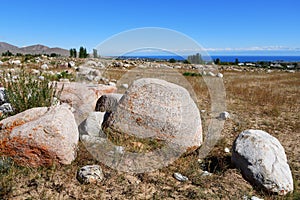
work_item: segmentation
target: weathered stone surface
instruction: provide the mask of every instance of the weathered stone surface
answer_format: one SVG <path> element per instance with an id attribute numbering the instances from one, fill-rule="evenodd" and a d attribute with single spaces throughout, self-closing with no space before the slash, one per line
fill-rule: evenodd
<path id="1" fill-rule="evenodd" d="M 200 146 L 202 142 L 202 131 L 200 114 L 198 109 L 187 90 L 182 87 L 163 80 L 150 78 L 145 78 L 134 81 L 133 83 L 126 92 L 119 102 L 116 111 L 111 114 L 108 120 L 108 123 L 111 128 L 117 131 L 143 138 L 150 137 L 167 141 L 184 147 L 193 149 Z"/>
<path id="2" fill-rule="evenodd" d="M 101 167 L 98 165 L 88 165 L 83 167 L 78 171 L 77 176 L 78 180 L 82 183 L 88 184 L 93 183 L 100 182 L 104 177 Z"/>
<path id="3" fill-rule="evenodd" d="M 82 122 L 79 127 L 79 130 L 80 136 L 85 135 L 97 137 L 105 137 L 104 133 L 101 130 L 101 125 L 103 121 L 105 114 L 105 112 L 91 112 L 87 118 L 87 119 Z"/>
<path id="4" fill-rule="evenodd" d="M 96 103 L 100 96 L 104 94 L 111 93 L 115 92 L 118 89 L 115 87 L 97 84 L 89 84 L 76 82 L 72 82 L 66 83 L 58 82 L 58 88 L 64 87 L 60 98 L 62 102 L 65 102 L 72 106 L 75 110 L 74 113 L 75 119 L 78 125 L 88 117 L 89 113 L 94 111 Z"/>
<path id="5" fill-rule="evenodd" d="M 76 148 L 79 138 L 78 128 L 75 121 L 74 116 L 70 110 L 70 106 L 65 104 L 49 108 L 43 107 L 30 109 L 11 117 L 5 119 L 0 122 L 1 127 L 0 148 L 1 154 L 11 157 L 16 162 L 21 165 L 34 167 L 51 165 L 56 162 L 64 164 L 69 164 L 76 158 Z"/>
<path id="6" fill-rule="evenodd" d="M 115 110 L 118 104 L 118 103 L 123 96 L 123 94 L 113 93 L 109 94 L 105 94 L 100 97 L 97 101 L 96 104 L 95 111 L 108 112 L 110 113 Z"/>
<path id="7" fill-rule="evenodd" d="M 185 176 L 179 173 L 174 173 L 173 175 L 175 179 L 177 179 L 179 181 L 183 182 L 188 181 L 188 177 Z"/>
<path id="8" fill-rule="evenodd" d="M 243 175 L 249 182 L 266 190 L 270 192 L 279 193 L 277 194 L 284 195 L 293 191 L 293 181 L 292 176 L 287 160 L 284 149 L 278 140 L 274 137 L 263 131 L 259 130 L 246 130 L 241 133 L 236 139 L 233 146 L 232 161 L 236 167 L 240 169 Z"/>

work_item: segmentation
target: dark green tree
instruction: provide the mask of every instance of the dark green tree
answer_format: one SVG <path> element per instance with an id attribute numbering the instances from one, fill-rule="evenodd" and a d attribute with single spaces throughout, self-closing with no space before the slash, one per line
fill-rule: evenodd
<path id="1" fill-rule="evenodd" d="M 81 46 L 79 50 L 79 58 L 87 58 L 88 56 L 86 48 L 85 48 Z"/>
<path id="2" fill-rule="evenodd" d="M 13 56 L 13 52 L 12 54 L 8 49 L 7 51 L 2 53 L 2 56 Z"/>
<path id="3" fill-rule="evenodd" d="M 235 60 L 235 65 L 238 65 L 239 63 L 239 61 L 237 57 Z"/>
<path id="4" fill-rule="evenodd" d="M 218 65 L 221 63 L 220 59 L 218 58 L 215 60 L 215 64 Z"/>
<path id="5" fill-rule="evenodd" d="M 170 61 L 168 62 L 172 63 L 176 63 L 176 59 L 172 58 L 168 60 Z"/>
<path id="6" fill-rule="evenodd" d="M 77 52 L 75 48 L 73 48 L 69 50 L 70 52 L 70 57 L 72 57 L 76 58 L 77 56 Z"/>
<path id="7" fill-rule="evenodd" d="M 97 49 L 93 49 L 93 56 L 94 58 L 98 58 L 99 57 L 98 54 Z"/>

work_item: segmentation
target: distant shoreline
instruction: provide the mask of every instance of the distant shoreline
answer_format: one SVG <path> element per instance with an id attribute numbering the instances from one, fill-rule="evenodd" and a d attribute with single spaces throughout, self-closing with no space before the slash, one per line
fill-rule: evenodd
<path id="1" fill-rule="evenodd" d="M 236 58 L 240 62 L 300 62 L 300 56 L 254 56 L 248 55 L 250 56 L 232 55 L 214 55 L 209 57 L 204 57 L 202 58 L 206 61 L 212 61 L 217 59 L 218 58 L 223 62 L 235 62 Z M 123 56 L 120 58 L 139 59 L 143 59 L 164 60 L 168 60 L 172 58 L 176 60 L 181 61 L 187 59 L 187 56 L 181 56 L 173 55 L 175 56 L 169 55 L 136 55 L 132 56 Z"/>

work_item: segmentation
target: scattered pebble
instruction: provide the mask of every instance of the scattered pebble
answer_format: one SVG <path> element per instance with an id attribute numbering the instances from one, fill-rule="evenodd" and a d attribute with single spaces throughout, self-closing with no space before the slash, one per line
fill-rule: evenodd
<path id="1" fill-rule="evenodd" d="M 231 150 L 227 147 L 223 149 L 225 150 L 224 151 L 227 153 L 231 152 L 229 151 Z"/>
<path id="2" fill-rule="evenodd" d="M 101 167 L 98 165 L 88 165 L 83 167 L 78 171 L 77 175 L 77 179 L 82 183 L 88 184 L 93 183 L 100 182 L 104 177 Z"/>
<path id="3" fill-rule="evenodd" d="M 187 177 L 182 175 L 183 174 L 178 173 L 174 173 L 174 178 L 178 180 L 179 181 L 183 182 L 188 181 L 188 178 Z"/>
<path id="4" fill-rule="evenodd" d="M 128 84 L 122 84 L 122 87 L 126 89 L 128 89 L 129 85 L 128 87 Z"/>
<path id="5" fill-rule="evenodd" d="M 222 73 L 218 73 L 217 76 L 217 77 L 222 78 L 223 78 L 223 74 Z"/>
<path id="6" fill-rule="evenodd" d="M 225 111 L 221 113 L 220 112 L 219 119 L 225 120 L 230 118 L 230 114 L 228 112 Z"/>
<path id="7" fill-rule="evenodd" d="M 203 177 L 207 176 L 211 176 L 213 174 L 207 171 L 203 171 L 201 175 Z"/>

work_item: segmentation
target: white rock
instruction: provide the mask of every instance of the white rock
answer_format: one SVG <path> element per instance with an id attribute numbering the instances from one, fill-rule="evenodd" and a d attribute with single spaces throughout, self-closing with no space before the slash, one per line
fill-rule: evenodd
<path id="1" fill-rule="evenodd" d="M 22 64 L 21 63 L 21 61 L 19 60 L 13 60 L 12 59 L 11 64 L 18 65 Z"/>
<path id="2" fill-rule="evenodd" d="M 49 68 L 47 64 L 43 64 L 43 66 L 42 64 L 40 68 L 43 70 L 48 70 Z"/>
<path id="3" fill-rule="evenodd" d="M 208 72 L 207 75 L 212 76 L 217 76 L 212 72 Z"/>
<path id="4" fill-rule="evenodd" d="M 222 73 L 218 73 L 217 76 L 217 77 L 222 78 L 223 78 L 223 74 Z"/>
<path id="5" fill-rule="evenodd" d="M 101 167 L 98 165 L 88 165 L 83 167 L 78 171 L 77 176 L 78 180 L 82 183 L 88 184 L 92 183 L 96 183 L 102 181 L 104 177 Z"/>
<path id="6" fill-rule="evenodd" d="M 284 149 L 278 140 L 274 137 L 263 131 L 259 130 L 246 130 L 241 133 L 236 139 L 233 145 L 232 152 L 232 161 L 235 166 L 240 169 L 245 179 L 251 183 L 257 186 L 270 192 L 278 193 L 280 195 L 284 195 L 288 193 L 293 191 L 293 180 L 291 171 L 289 166 L 287 160 Z"/>
<path id="7" fill-rule="evenodd" d="M 107 85 L 111 86 L 116 87 L 116 83 L 112 82 L 108 82 L 110 83 Z"/>
<path id="8" fill-rule="evenodd" d="M 203 171 L 201 175 L 201 176 L 205 177 L 206 176 L 211 176 L 213 174 L 207 171 Z"/>
<path id="9" fill-rule="evenodd" d="M 253 196 L 252 195 L 251 200 L 264 200 L 255 196 Z"/>
<path id="10" fill-rule="evenodd" d="M 31 73 L 35 75 L 39 75 L 40 73 L 40 71 L 35 69 L 31 69 Z"/>
<path id="11" fill-rule="evenodd" d="M 67 83 L 71 81 L 67 78 L 63 78 L 59 79 L 59 82 L 62 82 Z"/>
<path id="12" fill-rule="evenodd" d="M 45 77 L 43 76 L 39 76 L 38 79 L 43 81 L 44 79 L 45 81 Z"/>
<path id="13" fill-rule="evenodd" d="M 174 178 L 178 180 L 179 181 L 183 182 L 188 181 L 188 178 L 187 177 L 182 175 L 183 174 L 178 173 L 174 173 Z"/>
<path id="14" fill-rule="evenodd" d="M 173 69 L 181 69 L 182 67 L 178 65 L 173 67 L 175 68 Z"/>
<path id="15" fill-rule="evenodd" d="M 68 61 L 68 66 L 72 67 L 76 67 L 74 66 L 76 65 L 74 61 L 70 61 L 69 63 Z"/>
<path id="16" fill-rule="evenodd" d="M 230 150 L 227 146 L 225 149 L 224 147 L 224 152 L 227 153 L 231 152 L 230 151 Z"/>
<path id="17" fill-rule="evenodd" d="M 3 63 L 0 59 L 0 66 L 4 64 Z"/>
<path id="18" fill-rule="evenodd" d="M 122 84 L 122 88 L 127 89 L 128 89 L 129 85 L 128 87 L 128 84 Z"/>

